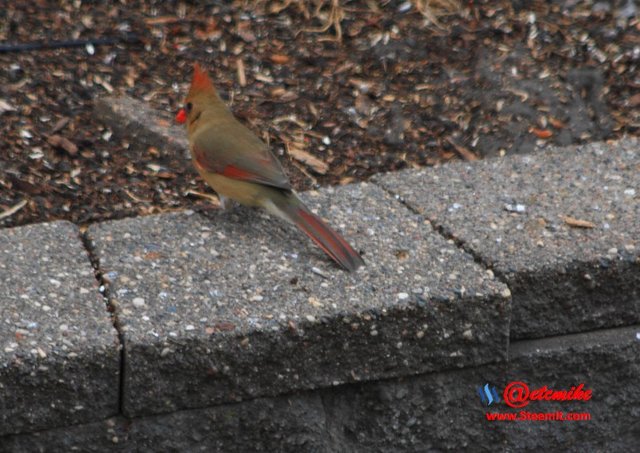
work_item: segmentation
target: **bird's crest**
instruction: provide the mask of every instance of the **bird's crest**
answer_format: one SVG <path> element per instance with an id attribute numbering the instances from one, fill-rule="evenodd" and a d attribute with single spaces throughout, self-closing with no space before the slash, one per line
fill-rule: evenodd
<path id="1" fill-rule="evenodd" d="M 208 75 L 207 72 L 202 69 L 198 63 L 194 63 L 194 72 L 192 81 L 191 85 L 191 89 L 195 91 L 202 91 L 204 92 L 215 91 L 213 84 Z"/>

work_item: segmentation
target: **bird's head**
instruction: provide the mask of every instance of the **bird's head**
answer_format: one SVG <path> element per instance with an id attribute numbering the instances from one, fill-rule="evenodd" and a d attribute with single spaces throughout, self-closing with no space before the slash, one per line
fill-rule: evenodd
<path id="1" fill-rule="evenodd" d="M 190 125 L 198 119 L 202 113 L 205 107 L 208 103 L 215 102 L 219 100 L 214 86 L 206 71 L 203 70 L 198 63 L 195 63 L 193 76 L 190 88 L 182 108 L 177 113 L 175 118 L 177 122 L 181 124 L 186 123 Z"/>

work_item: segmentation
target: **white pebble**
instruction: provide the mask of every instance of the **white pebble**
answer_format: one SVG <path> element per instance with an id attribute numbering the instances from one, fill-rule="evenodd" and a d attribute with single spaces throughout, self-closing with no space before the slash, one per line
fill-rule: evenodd
<path id="1" fill-rule="evenodd" d="M 138 308 L 142 307 L 145 305 L 145 301 L 144 299 L 140 297 L 135 297 L 132 302 L 135 307 Z"/>

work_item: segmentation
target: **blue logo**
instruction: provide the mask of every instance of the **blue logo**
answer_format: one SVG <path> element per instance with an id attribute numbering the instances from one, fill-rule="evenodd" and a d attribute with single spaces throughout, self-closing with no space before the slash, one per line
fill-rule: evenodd
<path id="1" fill-rule="evenodd" d="M 500 398 L 497 391 L 495 386 L 491 386 L 487 383 L 482 387 L 478 387 L 477 391 L 483 404 L 489 406 L 494 403 L 500 403 Z"/>

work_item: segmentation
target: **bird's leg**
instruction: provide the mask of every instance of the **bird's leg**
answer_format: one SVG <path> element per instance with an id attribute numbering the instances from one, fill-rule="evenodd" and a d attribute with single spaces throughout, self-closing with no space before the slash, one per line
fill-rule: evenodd
<path id="1" fill-rule="evenodd" d="M 218 196 L 220 204 L 220 208 L 226 211 L 231 210 L 233 206 L 233 202 L 229 198 L 224 196 L 225 195 L 218 194 Z"/>

